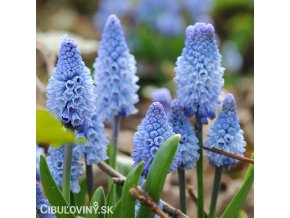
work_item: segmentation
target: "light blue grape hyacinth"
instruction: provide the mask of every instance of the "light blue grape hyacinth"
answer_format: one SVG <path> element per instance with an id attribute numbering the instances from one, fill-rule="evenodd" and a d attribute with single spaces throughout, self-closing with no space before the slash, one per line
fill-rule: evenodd
<path id="1" fill-rule="evenodd" d="M 180 57 L 178 57 L 174 70 L 176 74 L 175 80 L 178 84 L 177 95 L 181 106 L 185 109 L 186 115 L 190 116 L 195 115 L 199 115 L 203 124 L 207 124 L 207 118 L 213 119 L 215 116 L 215 111 L 220 104 L 219 96 L 222 92 L 222 88 L 224 84 L 223 76 L 224 68 L 221 67 L 221 56 L 217 47 L 214 28 L 211 24 L 197 23 L 193 26 L 188 26 L 186 30 L 186 35 L 185 46 Z"/>
<path id="2" fill-rule="evenodd" d="M 38 181 L 36 181 L 36 213 L 39 218 L 53 218 L 57 217 L 53 214 L 46 213 L 44 212 L 48 212 L 48 208 L 50 205 L 47 199 L 44 198 L 41 188 Z"/>
<path id="3" fill-rule="evenodd" d="M 93 80 L 90 74 L 90 70 L 87 68 L 82 60 L 81 55 L 76 42 L 66 35 L 62 39 L 61 48 L 60 46 L 58 61 L 56 66 L 53 71 L 53 75 L 49 80 L 47 88 L 47 109 L 51 112 L 69 128 L 76 129 L 81 132 L 85 130 L 86 127 L 91 125 L 91 118 L 95 109 L 95 100 Z"/>
<path id="4" fill-rule="evenodd" d="M 59 147 L 61 148 L 55 148 L 51 147 L 50 146 L 48 152 L 51 154 L 45 159 L 47 159 L 47 163 L 51 172 L 52 175 L 56 183 L 59 187 L 62 187 L 63 183 L 63 178 L 64 156 L 64 146 Z M 80 191 L 80 186 L 78 182 L 79 177 L 82 175 L 83 171 L 83 164 L 79 162 L 83 157 L 84 153 L 82 145 L 73 145 L 73 153 L 71 167 L 71 180 L 70 184 L 71 190 L 72 192 L 77 193 Z"/>
<path id="5" fill-rule="evenodd" d="M 97 97 L 96 104 L 96 114 L 98 114 L 99 119 L 104 120 L 111 121 L 112 117 L 120 115 L 122 118 L 138 112 L 134 105 L 139 101 L 138 96 L 136 93 L 139 87 L 136 83 L 139 79 L 136 75 L 136 62 L 134 56 L 130 54 L 119 19 L 114 15 L 110 15 L 107 20 L 103 32 L 101 41 L 99 46 L 98 57 L 97 57 L 94 65 L 95 71 L 94 75 L 96 84 L 95 93 Z"/>
<path id="6" fill-rule="evenodd" d="M 245 149 L 246 143 L 244 140 L 243 133 L 244 133 L 240 126 L 237 111 L 235 100 L 233 94 L 228 94 L 224 100 L 223 103 L 222 109 L 217 119 L 214 124 L 210 127 L 207 138 L 205 144 L 207 147 L 214 148 L 241 156 L 243 156 Z M 214 165 L 218 167 L 223 167 L 226 169 L 230 169 L 230 167 L 237 164 L 238 160 L 231 158 L 227 156 L 215 153 L 210 151 L 206 151 L 206 154 L 209 160 L 211 165 Z"/>
<path id="7" fill-rule="evenodd" d="M 199 147 L 198 142 L 198 140 L 196 136 L 194 128 L 193 128 L 188 119 L 184 114 L 183 108 L 179 105 L 178 99 L 174 99 L 171 103 L 171 109 L 169 115 L 169 122 L 173 128 L 174 132 L 181 135 L 181 137 L 179 147 L 179 151 L 181 156 L 180 160 L 178 164 L 178 168 L 182 169 L 186 169 L 189 170 L 196 166 L 196 162 L 199 158 L 200 156 L 198 152 Z"/>
<path id="8" fill-rule="evenodd" d="M 153 102 L 157 102 L 161 103 L 166 113 L 170 110 L 171 99 L 171 95 L 169 90 L 166 88 L 160 88 L 158 89 L 154 89 L 152 92 L 151 97 Z"/>
<path id="9" fill-rule="evenodd" d="M 83 150 L 85 155 L 86 155 L 86 164 L 88 165 L 97 164 L 102 161 L 108 159 L 107 152 L 107 146 L 109 142 L 107 138 L 107 136 L 104 130 L 104 124 L 98 120 L 96 116 L 95 115 L 92 119 L 92 126 L 88 128 L 84 134 L 78 136 L 84 136 L 87 140 L 88 141 L 84 144 L 78 146 L 83 146 Z"/>
<path id="10" fill-rule="evenodd" d="M 142 160 L 145 163 L 143 173 L 142 175 L 146 178 L 146 177 L 156 153 L 165 140 L 174 134 L 173 130 L 168 122 L 168 118 L 164 110 L 162 105 L 158 102 L 153 102 L 150 106 L 145 117 L 139 126 L 137 131 L 134 135 L 133 142 L 133 148 L 132 157 L 134 162 L 133 167 L 137 166 Z M 177 168 L 180 157 L 180 155 L 177 151 L 177 153 L 170 168 L 170 172 L 173 172 Z"/>

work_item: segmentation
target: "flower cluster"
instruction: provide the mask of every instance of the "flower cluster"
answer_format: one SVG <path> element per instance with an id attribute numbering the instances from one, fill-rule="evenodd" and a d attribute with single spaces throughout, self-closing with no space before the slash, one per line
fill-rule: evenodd
<path id="1" fill-rule="evenodd" d="M 246 142 L 244 141 L 243 132 L 240 127 L 239 120 L 237 113 L 236 105 L 234 97 L 232 94 L 228 94 L 224 100 L 222 109 L 217 119 L 214 124 L 210 127 L 205 145 L 211 148 L 214 148 L 242 156 L 245 150 Z M 227 169 L 236 164 L 238 160 L 222 155 L 210 151 L 206 151 L 206 154 L 211 164 L 219 167 L 223 167 Z"/>
<path id="2" fill-rule="evenodd" d="M 56 183 L 59 187 L 62 187 L 63 182 L 63 178 L 64 156 L 64 146 L 59 147 L 61 148 L 56 148 L 50 147 L 48 151 L 51 155 L 46 158 L 51 173 Z M 83 165 L 78 161 L 83 158 L 83 154 L 84 154 L 82 145 L 74 145 L 73 148 L 73 153 L 71 171 L 71 180 L 70 184 L 72 192 L 76 193 L 80 191 L 80 187 L 78 182 L 78 178 L 82 175 L 83 167 Z"/>
<path id="3" fill-rule="evenodd" d="M 189 170 L 196 166 L 196 162 L 200 156 L 198 152 L 199 146 L 197 137 L 196 137 L 194 128 L 193 128 L 188 119 L 184 114 L 183 109 L 179 104 L 178 100 L 174 99 L 171 104 L 171 109 L 169 115 L 169 122 L 173 128 L 173 131 L 181 135 L 181 138 L 179 146 L 179 151 L 181 156 L 180 160 L 178 164 L 178 168 L 185 169 Z"/>
<path id="4" fill-rule="evenodd" d="M 78 131 L 83 131 L 86 127 L 91 125 L 91 119 L 95 106 L 95 101 L 93 81 L 88 68 L 87 68 L 82 60 L 81 55 L 74 40 L 65 35 L 63 38 L 61 45 L 57 64 L 54 69 L 53 74 L 48 83 L 47 90 L 47 106 L 48 110 L 55 114 L 65 125 L 73 129 L 78 129 Z"/>
<path id="5" fill-rule="evenodd" d="M 198 23 L 193 26 L 186 27 L 186 35 L 185 46 L 180 57 L 178 57 L 176 64 L 177 65 L 174 69 L 176 73 L 175 81 L 176 81 L 178 85 L 177 94 L 180 104 L 184 108 L 187 115 L 191 116 L 195 114 L 200 115 L 202 124 L 207 124 L 207 118 L 213 119 L 215 116 L 215 111 L 220 103 L 219 96 L 222 92 L 222 88 L 224 83 L 223 76 L 224 68 L 221 67 L 221 56 L 218 50 L 215 37 L 214 27 L 210 24 Z"/>
<path id="6" fill-rule="evenodd" d="M 156 89 L 152 91 L 151 97 L 153 102 L 157 102 L 161 103 L 166 113 L 167 112 L 170 110 L 171 99 L 171 96 L 170 91 L 166 88 L 159 88 L 161 89 Z"/>
<path id="7" fill-rule="evenodd" d="M 140 125 L 139 124 L 138 131 L 134 134 L 133 143 L 133 150 L 132 155 L 134 162 L 133 166 L 135 166 L 143 160 L 145 164 L 143 174 L 146 177 L 156 153 L 164 141 L 174 134 L 173 130 L 168 122 L 168 118 L 164 110 L 162 105 L 158 102 L 154 102 L 150 106 L 144 119 Z M 181 154 L 177 153 L 170 168 L 170 172 L 173 172 L 177 168 L 179 159 Z"/>
<path id="8" fill-rule="evenodd" d="M 108 159 L 107 152 L 107 148 L 108 140 L 105 132 L 103 123 L 99 122 L 99 121 L 95 115 L 92 119 L 92 126 L 88 128 L 84 134 L 85 138 L 86 136 L 87 142 L 84 144 L 79 146 L 83 146 L 84 153 L 86 156 L 86 164 L 88 165 L 92 165 L 93 163 L 97 164 L 101 161 Z"/>
<path id="9" fill-rule="evenodd" d="M 99 48 L 98 55 L 94 65 L 95 71 L 94 75 L 96 84 L 95 93 L 98 97 L 96 101 L 96 112 L 101 120 L 111 120 L 113 116 L 119 115 L 124 117 L 137 112 L 137 110 L 133 105 L 139 101 L 138 96 L 136 93 L 139 87 L 136 83 L 139 79 L 136 75 L 136 62 L 134 56 L 129 53 L 129 50 L 125 40 L 123 31 L 119 19 L 114 15 L 110 15 L 106 22 Z"/>
<path id="10" fill-rule="evenodd" d="M 53 218 L 57 217 L 53 214 L 47 214 L 49 213 L 45 214 L 41 213 L 41 207 L 42 205 L 46 205 L 48 208 L 49 204 L 49 203 L 47 199 L 45 199 L 42 193 L 40 186 L 38 182 L 36 182 L 36 213 L 39 218 Z"/>
<path id="11" fill-rule="evenodd" d="M 118 17 L 122 18 L 126 18 L 132 20 L 137 24 L 144 23 L 148 24 L 152 27 L 157 31 L 162 34 L 170 36 L 174 35 L 181 34 L 183 30 L 188 19 L 192 22 L 203 21 L 212 21 L 208 14 L 211 9 L 213 4 L 211 0 L 139 0 L 101 0 L 99 4 L 99 8 L 94 17 L 94 22 L 98 29 L 102 29 L 106 18 L 112 13 L 115 13 Z"/>

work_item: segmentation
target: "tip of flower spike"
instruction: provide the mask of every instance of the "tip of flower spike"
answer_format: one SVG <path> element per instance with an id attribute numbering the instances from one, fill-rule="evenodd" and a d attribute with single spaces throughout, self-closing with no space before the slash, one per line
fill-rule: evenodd
<path id="1" fill-rule="evenodd" d="M 232 94 L 228 94 L 225 98 L 223 102 L 223 106 L 229 109 L 235 107 L 235 100 L 233 95 Z"/>
<path id="2" fill-rule="evenodd" d="M 154 111 L 155 113 L 155 110 L 162 111 L 164 112 L 164 109 L 162 104 L 158 102 L 153 102 L 150 106 L 148 110 L 149 111 Z"/>
<path id="3" fill-rule="evenodd" d="M 200 37 L 201 36 L 214 37 L 215 31 L 213 26 L 211 25 L 213 24 L 197 23 L 195 25 L 191 25 L 187 27 L 185 32 L 186 34 L 186 39 L 190 41 L 191 40 L 196 36 Z"/>
<path id="4" fill-rule="evenodd" d="M 64 34 L 61 38 L 61 45 L 65 45 L 63 44 L 70 45 L 70 44 L 75 47 L 77 46 L 77 45 L 76 41 L 68 36 L 67 32 L 66 34 Z"/>
<path id="5" fill-rule="evenodd" d="M 120 26 L 120 21 L 118 17 L 114 14 L 113 14 L 109 16 L 106 21 L 105 28 L 112 26 Z"/>

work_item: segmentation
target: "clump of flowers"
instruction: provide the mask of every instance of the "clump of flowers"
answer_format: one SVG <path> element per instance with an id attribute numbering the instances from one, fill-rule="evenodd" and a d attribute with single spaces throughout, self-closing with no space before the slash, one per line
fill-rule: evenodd
<path id="1" fill-rule="evenodd" d="M 64 146 L 61 147 L 56 149 L 57 148 L 49 147 L 48 153 L 49 151 L 50 155 L 46 159 L 52 175 L 56 183 L 59 187 L 62 187 L 63 183 L 63 177 L 64 155 Z M 83 157 L 83 149 L 81 145 L 74 145 L 73 149 L 73 153 L 71 171 L 71 180 L 70 184 L 72 192 L 77 193 L 80 191 L 80 187 L 78 182 L 78 178 L 82 175 L 83 171 L 83 166 L 84 165 L 79 162 Z"/>
<path id="2" fill-rule="evenodd" d="M 80 52 L 77 47 L 77 43 L 66 35 L 62 39 L 57 65 L 54 69 L 53 74 L 48 83 L 47 90 L 47 108 L 54 114 L 67 126 L 73 129 L 78 129 L 78 131 L 84 131 L 87 127 L 91 125 L 91 119 L 95 106 L 95 101 L 93 81 L 90 74 L 90 70 L 87 68 L 82 60 Z"/>
<path id="3" fill-rule="evenodd" d="M 182 158 L 181 157 L 178 164 L 178 168 L 182 169 L 186 169 L 189 170 L 196 166 L 196 162 L 200 156 L 198 152 L 199 146 L 197 137 L 196 137 L 194 128 L 193 128 L 188 119 L 184 114 L 183 109 L 179 104 L 178 100 L 174 99 L 171 104 L 171 109 L 169 115 L 169 122 L 173 128 L 173 132 L 180 134 L 181 136 L 179 147 L 179 151 Z"/>
<path id="4" fill-rule="evenodd" d="M 205 145 L 208 147 L 213 148 L 232 153 L 237 155 L 242 156 L 245 150 L 246 143 L 243 136 L 243 131 L 240 127 L 235 100 L 233 94 L 228 94 L 224 100 L 223 104 L 222 109 L 217 119 L 214 124 L 210 127 Z M 238 160 L 222 155 L 210 151 L 206 151 L 206 154 L 211 164 L 219 167 L 223 167 L 227 169 L 237 164 Z"/>
<path id="5" fill-rule="evenodd" d="M 156 153 L 164 141 L 174 134 L 173 130 L 168 122 L 168 118 L 164 110 L 162 105 L 158 102 L 153 102 L 150 106 L 144 119 L 140 125 L 139 124 L 138 131 L 134 134 L 133 143 L 133 150 L 132 155 L 134 162 L 133 166 L 135 166 L 143 160 L 145 164 L 143 174 L 146 177 Z M 179 159 L 181 154 L 177 153 L 170 168 L 170 172 L 173 172 L 177 168 Z"/>
<path id="6" fill-rule="evenodd" d="M 193 26 L 188 26 L 186 30 L 186 35 L 185 46 L 180 57 L 178 57 L 176 64 L 177 65 L 174 69 L 176 73 L 175 81 L 178 83 L 177 95 L 181 106 L 185 109 L 186 115 L 190 116 L 195 115 L 201 116 L 200 117 L 202 124 L 207 124 L 207 118 L 213 119 L 215 116 L 215 111 L 220 103 L 219 96 L 222 92 L 222 88 L 224 84 L 223 75 L 224 68 L 221 67 L 221 56 L 217 47 L 214 28 L 211 24 L 197 23 Z"/>
<path id="7" fill-rule="evenodd" d="M 130 54 L 119 19 L 115 15 L 111 15 L 107 20 L 104 28 L 97 57 L 94 65 L 95 71 L 94 75 L 96 84 L 95 93 L 98 97 L 96 101 L 96 112 L 101 120 L 111 120 L 113 116 L 120 116 L 125 117 L 138 112 L 134 105 L 139 101 L 138 96 L 136 93 L 139 87 L 136 83 L 139 79 L 136 75 L 136 62 L 134 56 Z"/>
<path id="8" fill-rule="evenodd" d="M 170 110 L 171 99 L 171 96 L 170 91 L 166 88 L 160 88 L 158 89 L 154 89 L 152 92 L 151 97 L 153 102 L 157 102 L 161 103 L 166 113 L 167 112 Z"/>

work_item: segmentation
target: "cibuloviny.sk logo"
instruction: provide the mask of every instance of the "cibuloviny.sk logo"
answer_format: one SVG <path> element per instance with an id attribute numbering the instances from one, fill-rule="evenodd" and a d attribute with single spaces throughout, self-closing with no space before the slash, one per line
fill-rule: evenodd
<path id="1" fill-rule="evenodd" d="M 113 214 L 113 206 L 99 206 L 98 202 L 94 202 L 94 204 L 89 206 L 49 206 L 45 204 L 41 205 L 40 208 L 40 212 L 43 214 Z"/>

